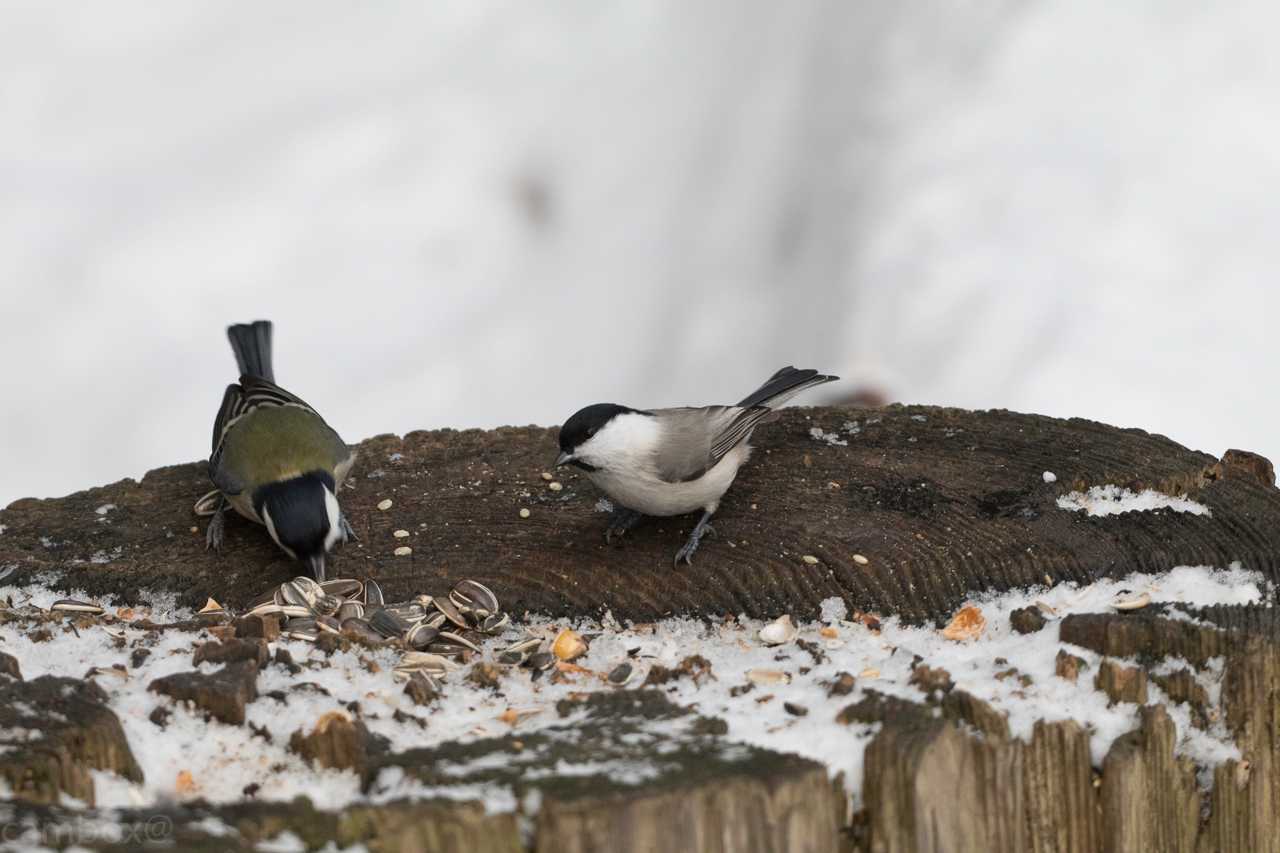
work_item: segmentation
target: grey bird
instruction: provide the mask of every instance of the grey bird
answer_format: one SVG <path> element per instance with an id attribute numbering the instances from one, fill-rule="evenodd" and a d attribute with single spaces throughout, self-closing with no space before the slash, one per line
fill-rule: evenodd
<path id="1" fill-rule="evenodd" d="M 736 405 L 641 410 L 615 404 L 595 404 L 577 411 L 561 428 L 556 466 L 571 465 L 585 471 L 589 479 L 616 505 L 605 539 L 625 533 L 644 516 L 676 516 L 702 509 L 702 516 L 674 561 L 690 564 L 703 536 L 714 531 L 708 523 L 750 452 L 749 440 L 754 429 L 777 407 L 806 389 L 839 379 L 810 369 L 802 370 L 785 366 Z"/>
<path id="2" fill-rule="evenodd" d="M 198 515 L 212 515 L 206 535 L 207 547 L 219 549 L 224 537 L 224 511 L 228 505 L 246 518 L 264 525 L 275 543 L 292 558 L 305 562 L 319 582 L 325 580 L 325 555 L 339 542 L 355 536 L 339 507 L 337 493 L 355 460 L 355 453 L 309 404 L 275 384 L 272 362 L 272 325 L 268 320 L 230 326 L 226 331 L 241 375 L 239 382 L 228 386 L 214 423 L 209 472 L 216 489 L 200 499 L 195 508 Z"/>

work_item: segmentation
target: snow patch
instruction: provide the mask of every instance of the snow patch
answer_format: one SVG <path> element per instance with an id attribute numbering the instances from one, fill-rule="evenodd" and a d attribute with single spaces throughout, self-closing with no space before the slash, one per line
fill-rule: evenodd
<path id="1" fill-rule="evenodd" d="M 838 432 L 826 432 L 820 427 L 813 427 L 808 431 L 811 437 L 830 446 L 848 446 L 847 440 L 841 439 Z"/>
<path id="2" fill-rule="evenodd" d="M 839 597 L 831 597 L 823 600 L 820 604 L 820 614 L 821 620 L 825 623 L 833 623 L 846 619 L 848 611 L 845 601 Z"/>
<path id="3" fill-rule="evenodd" d="M 987 625 L 970 643 L 949 642 L 932 626 L 905 626 L 897 617 L 847 622 L 848 606 L 836 596 L 821 602 L 821 622 L 798 622 L 800 643 L 765 648 L 756 637 L 764 621 L 742 618 L 713 624 L 681 617 L 640 625 L 580 620 L 570 625 L 583 633 L 600 633 L 577 664 L 601 674 L 628 660 L 638 669 L 631 684 L 641 684 L 652 664 L 674 667 L 694 653 L 709 660 L 714 678 L 673 680 L 662 687 L 671 700 L 727 722 L 729 742 L 807 756 L 840 776 L 855 804 L 861 799 L 863 752 L 880 727 L 836 723 L 837 711 L 876 692 L 920 702 L 926 697 L 910 680 L 915 656 L 948 671 L 957 689 L 967 691 L 1007 715 L 1013 736 L 1028 739 L 1036 720 L 1077 719 L 1090 733 L 1091 759 L 1100 765 L 1115 738 L 1138 727 L 1138 707 L 1130 703 L 1109 706 L 1106 696 L 1090 687 L 1101 658 L 1085 649 L 1072 649 L 1089 664 L 1077 685 L 1055 675 L 1060 642 L 1055 621 L 1071 613 L 1106 611 L 1117 596 L 1146 593 L 1153 602 L 1183 602 L 1199 606 L 1257 603 L 1270 593 L 1262 576 L 1236 564 L 1225 570 L 1191 567 L 1080 586 L 1071 583 L 973 598 Z M 78 628 L 54 624 L 52 639 L 34 643 L 20 621 L 0 625 L 0 646 L 21 660 L 27 679 L 50 675 L 80 678 L 91 667 L 127 666 L 130 678 L 97 678 L 122 725 L 146 780 L 138 785 L 103 772 L 94 775 L 99 808 L 137 808 L 189 797 L 222 803 L 241 800 L 245 786 L 258 784 L 257 799 L 282 802 L 306 794 L 321 809 L 340 809 L 354 802 L 435 797 L 479 799 L 490 812 L 520 811 L 514 791 L 498 783 L 427 786 L 389 767 L 366 794 L 354 772 L 316 771 L 287 749 L 291 733 L 357 701 L 363 722 L 397 751 L 510 734 L 512 727 L 501 718 L 511 708 L 541 711 L 521 719 L 518 731 L 532 733 L 564 725 L 554 706 L 579 691 L 608 690 L 595 676 L 569 674 L 561 682 L 533 681 L 524 669 L 505 674 L 501 695 L 471 683 L 459 674 L 446 679 L 442 698 L 425 727 L 415 721 L 422 714 L 390 674 L 399 654 L 391 649 L 339 651 L 328 657 L 307 643 L 285 639 L 273 645 L 287 650 L 304 671 L 296 675 L 272 665 L 259 673 L 259 698 L 247 708 L 247 726 L 226 726 L 145 689 L 156 678 L 191 669 L 192 647 L 210 638 L 207 632 L 149 632 L 126 621 Z M 1196 762 L 1204 780 L 1218 763 L 1239 754 L 1221 723 L 1202 731 L 1192 727 L 1186 706 L 1166 705 L 1178 728 L 1177 752 Z M 561 775 L 606 773 L 639 783 L 651 778 L 665 763 L 658 748 L 651 764 L 619 762 L 568 764 L 554 768 Z M 45 607 L 67 593 L 30 586 L 0 586 L 0 597 L 13 596 L 16 608 L 31 604 Z M 1051 617 L 1049 626 L 1031 635 L 1016 634 L 1009 624 L 1011 611 L 1037 604 Z M 653 721 L 644 734 L 675 743 L 688 720 Z M 783 670 L 790 683 L 746 688 L 748 670 Z M 521 620 L 520 629 L 548 636 L 567 623 L 535 616 Z M 1215 702 L 1220 694 L 1221 662 L 1195 673 Z M 827 683 L 843 672 L 856 677 L 848 696 L 828 696 Z M 520 760 L 506 755 L 481 757 L 457 768 L 458 779 L 488 763 Z M 514 627 L 505 637 L 485 640 L 485 657 L 522 634 Z M 158 621 L 177 615 L 169 604 L 154 603 L 150 617 Z M 171 712 L 164 730 L 149 717 L 160 706 Z M 151 651 L 135 668 L 130 659 L 136 646 Z M 800 718 L 787 712 L 784 702 L 810 711 Z"/>
<path id="4" fill-rule="evenodd" d="M 1149 489 L 1136 493 L 1128 489 L 1113 485 L 1091 487 L 1087 492 L 1072 492 L 1058 498 L 1057 507 L 1071 511 L 1085 510 L 1090 517 L 1110 516 L 1133 511 L 1151 511 L 1165 509 L 1212 517 L 1210 507 L 1183 496 L 1172 496 Z"/>

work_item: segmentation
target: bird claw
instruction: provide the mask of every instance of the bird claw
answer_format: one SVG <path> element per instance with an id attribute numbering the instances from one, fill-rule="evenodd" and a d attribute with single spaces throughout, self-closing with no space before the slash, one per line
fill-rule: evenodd
<path id="1" fill-rule="evenodd" d="M 704 536 L 710 535 L 714 538 L 718 535 L 715 530 L 705 519 L 709 517 L 709 513 L 694 529 L 686 542 L 678 551 L 673 562 L 673 566 L 678 568 L 682 559 L 688 567 L 692 565 L 692 557 L 697 551 Z"/>
<path id="2" fill-rule="evenodd" d="M 224 539 L 225 521 L 225 517 L 220 507 L 213 515 L 210 520 L 206 532 L 206 551 L 211 550 L 220 554 Z"/>
<path id="3" fill-rule="evenodd" d="M 339 518 L 339 522 L 342 539 L 344 544 L 348 541 L 354 541 L 359 542 L 360 540 L 348 521 L 344 514 L 340 514 Z"/>

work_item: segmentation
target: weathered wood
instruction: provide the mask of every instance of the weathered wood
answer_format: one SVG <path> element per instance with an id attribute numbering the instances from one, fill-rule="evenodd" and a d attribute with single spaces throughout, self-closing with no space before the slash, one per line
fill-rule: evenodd
<path id="1" fill-rule="evenodd" d="M 882 409 L 794 409 L 758 431 L 755 453 L 716 515 L 720 539 L 706 541 L 692 568 L 672 569 L 671 560 L 694 518 L 650 520 L 630 532 L 621 546 L 606 547 L 596 493 L 577 472 L 558 472 L 564 490 L 552 492 L 540 476 L 555 455 L 555 431 L 541 428 L 420 432 L 366 440 L 342 505 L 362 540 L 334 559 L 334 568 L 346 574 L 376 576 L 393 598 L 473 575 L 495 589 L 510 610 L 582 615 L 611 609 L 616 617 L 643 620 L 674 613 L 814 616 L 822 599 L 840 595 L 855 608 L 919 620 L 945 618 L 973 591 L 1167 569 L 1180 564 L 1225 565 L 1237 559 L 1275 579 L 1280 561 L 1280 493 L 1266 480 L 1266 463 L 1237 452 L 1221 462 L 1157 436 L 1080 420 L 920 407 Z M 203 463 L 175 466 L 57 500 L 19 500 L 0 512 L 0 565 L 15 564 L 24 570 L 59 569 L 89 593 L 133 594 L 146 587 L 176 590 L 187 603 L 202 604 L 207 594 L 233 607 L 298 570 L 256 526 L 231 517 L 222 556 L 204 552 L 203 523 L 193 517 L 190 506 L 208 486 Z M 1095 519 L 1056 508 L 1055 499 L 1068 490 L 1109 483 L 1191 494 L 1212 508 L 1213 518 L 1164 510 Z M 848 445 L 835 447 L 808 434 L 818 426 Z M 413 555 L 396 558 L 393 549 L 407 542 Z M 117 508 L 99 517 L 93 510 L 110 502 Z M 408 540 L 392 539 L 396 528 L 412 532 Z M 386 512 L 375 508 L 384 497 L 395 502 Z M 1042 482 L 1046 469 L 1059 475 L 1056 483 Z"/>
<path id="2" fill-rule="evenodd" d="M 562 702 L 558 709 L 567 722 L 532 733 L 414 750 L 388 756 L 373 764 L 365 776 L 373 789 L 380 773 L 390 767 L 426 785 L 497 785 L 514 790 L 521 803 L 533 802 L 534 849 L 543 853 L 584 853 L 607 850 L 622 853 L 670 850 L 833 853 L 838 849 L 840 805 L 823 766 L 810 760 L 731 743 L 710 733 L 724 728 L 669 702 L 662 693 L 649 689 L 589 695 L 580 702 Z M 560 776 L 546 770 L 565 766 L 581 768 Z"/>
<path id="3" fill-rule="evenodd" d="M 92 770 L 107 770 L 139 783 L 143 778 L 117 716 L 108 708 L 108 697 L 94 682 L 46 676 L 24 682 L 0 675 L 0 778 L 10 787 L 15 798 L 32 803 L 52 804 L 68 794 L 92 806 L 95 800 Z"/>
<path id="4" fill-rule="evenodd" d="M 1027 746 L 1024 761 L 1029 847 L 1035 853 L 1091 853 L 1102 848 L 1101 808 L 1093 785 L 1088 733 L 1074 721 L 1041 722 L 1035 724 L 1031 741 Z"/>
<path id="5" fill-rule="evenodd" d="M 997 737 L 980 738 L 966 733 L 950 721 L 921 717 L 909 720 L 889 720 L 868 746 L 865 757 L 864 798 L 870 818 L 870 849 L 875 853 L 966 851 L 1021 853 L 1028 849 L 1022 745 Z"/>
<path id="6" fill-rule="evenodd" d="M 446 800 L 396 801 L 377 805 L 359 804 L 338 812 L 317 810 L 305 798 L 286 803 L 254 802 L 215 806 L 200 803 L 88 814 L 63 808 L 35 808 L 19 804 L 0 804 L 0 819 L 6 827 L 25 827 L 34 839 L 75 841 L 77 850 L 94 850 L 103 853 L 131 853 L 140 849 L 174 850 L 186 853 L 249 853 L 263 849 L 260 845 L 287 832 L 297 836 L 307 850 L 344 849 L 360 844 L 373 853 L 525 853 L 516 819 L 512 814 L 487 814 L 481 803 Z"/>
<path id="7" fill-rule="evenodd" d="M 671 569 L 670 558 L 693 519 L 651 521 L 632 532 L 623 547 L 605 547 L 594 491 L 573 472 L 552 492 L 540 476 L 554 453 L 554 432 L 536 428 L 424 433 L 369 439 L 343 504 L 362 540 L 334 560 L 343 573 L 378 577 L 390 597 L 445 588 L 462 575 L 490 584 L 508 609 L 579 615 L 610 609 L 620 618 L 647 619 L 672 613 L 814 616 L 820 600 L 838 594 L 854 608 L 918 620 L 943 618 L 974 591 L 1166 569 L 1175 565 L 1243 562 L 1275 579 L 1280 561 L 1280 500 L 1265 459 L 1233 452 L 1219 462 L 1143 432 L 1008 413 L 895 407 L 885 410 L 795 410 L 761 430 L 756 455 L 722 505 L 719 540 L 707 540 L 692 569 Z M 1116 742 L 1100 774 L 1090 766 L 1087 734 L 1075 723 L 1037 724 L 1029 744 L 1010 738 L 1003 715 L 961 690 L 939 669 L 917 668 L 932 705 L 870 695 L 841 712 L 839 720 L 881 723 L 864 763 L 865 839 L 873 850 L 1090 851 L 1131 849 L 1280 850 L 1280 620 L 1270 608 L 1210 608 L 1193 614 L 1208 626 L 1170 618 L 1154 606 L 1138 613 L 1073 616 L 1037 630 L 1058 630 L 1061 641 L 1146 665 L 1177 656 L 1199 671 L 1214 657 L 1226 658 L 1220 704 L 1203 715 L 1221 715 L 1244 757 L 1216 768 L 1204 821 L 1191 767 L 1173 756 L 1174 725 L 1159 707 L 1144 710 L 1141 728 Z M 335 742 L 297 742 L 319 762 L 356 766 L 372 790 L 382 770 L 394 769 L 427 786 L 501 782 L 516 793 L 536 849 L 834 850 L 842 817 L 823 768 L 814 762 L 727 743 L 721 721 L 698 718 L 650 691 L 621 691 L 564 708 L 564 723 L 535 734 L 386 755 L 338 725 Z M 208 555 L 190 504 L 206 488 L 203 464 L 174 467 L 58 500 L 17 502 L 0 513 L 0 566 L 65 571 L 64 583 L 102 594 L 142 596 L 145 586 L 173 590 L 193 605 L 211 596 L 234 607 L 296 571 L 258 528 L 231 519 L 224 556 Z M 171 808 L 179 849 L 247 849 L 288 829 L 311 847 L 364 843 L 374 850 L 459 849 L 477 852 L 524 849 L 515 815 L 487 815 L 478 803 L 387 803 L 327 814 L 300 803 Z M 1212 508 L 1212 518 L 1162 511 L 1095 519 L 1055 507 L 1062 492 L 1107 483 L 1191 494 Z M 525 771 L 615 761 L 651 768 L 640 780 Z M 1159 681 L 1173 698 L 1207 704 L 1191 674 Z M 203 654 L 261 659 L 252 644 L 229 643 Z M 1079 690 L 1111 682 L 1125 699 L 1113 669 L 1078 678 Z M 199 821 L 213 815 L 236 829 L 235 836 L 215 839 Z M 82 797 L 73 782 L 43 787 L 32 799 L 51 803 L 62 790 Z M 265 637 L 272 626 L 242 624 L 223 633 Z M 392 556 L 400 528 L 411 531 L 409 557 Z M 808 435 L 818 425 L 848 443 L 837 447 Z M 95 758 L 76 758 L 74 770 L 86 778 Z M 1064 673 L 1079 668 L 1067 652 L 1060 661 Z M 502 753 L 508 762 L 465 764 Z"/>
<path id="8" fill-rule="evenodd" d="M 1199 816 L 1199 802 L 1194 767 L 1188 759 L 1175 757 L 1176 727 L 1162 706 L 1142 708 L 1140 729 L 1117 738 L 1103 765 L 1101 793 L 1105 850 L 1109 853 L 1125 853 L 1137 850 L 1157 850 L 1169 853 L 1190 853 L 1195 849 Z"/>

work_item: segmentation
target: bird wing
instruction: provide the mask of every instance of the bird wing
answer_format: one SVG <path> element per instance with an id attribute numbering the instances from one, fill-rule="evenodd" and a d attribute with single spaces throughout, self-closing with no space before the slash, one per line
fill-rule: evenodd
<path id="1" fill-rule="evenodd" d="M 312 407 L 300 398 L 270 381 L 258 377 L 242 376 L 240 382 L 228 386 L 215 420 L 213 435 L 213 448 L 209 465 L 211 479 L 222 492 L 229 495 L 239 494 L 245 486 L 244 478 L 232 471 L 221 461 L 228 435 L 241 419 L 260 409 L 289 406 L 301 409 L 318 419 L 332 436 L 335 450 L 340 446 L 345 452 L 344 458 L 350 458 L 350 450 Z"/>
<path id="2" fill-rule="evenodd" d="M 666 482 L 685 482 L 697 479 L 713 467 L 730 451 L 749 436 L 756 424 L 772 410 L 766 407 L 709 406 L 665 409 L 653 411 L 662 424 L 661 440 L 654 459 L 655 468 L 659 477 Z"/>

